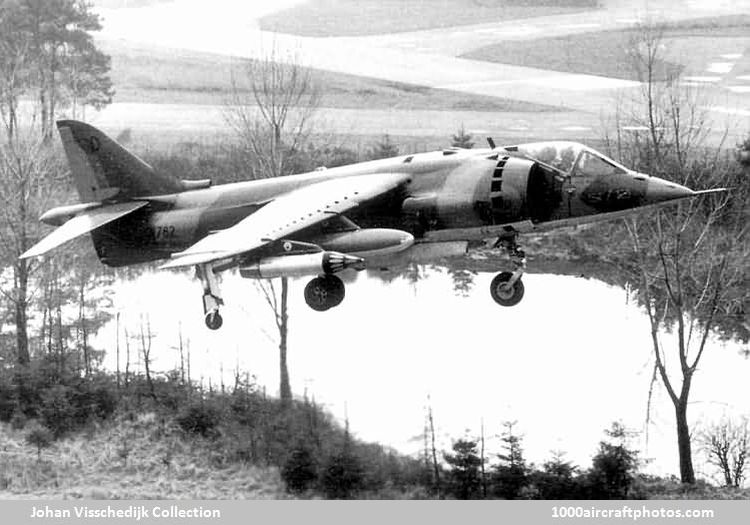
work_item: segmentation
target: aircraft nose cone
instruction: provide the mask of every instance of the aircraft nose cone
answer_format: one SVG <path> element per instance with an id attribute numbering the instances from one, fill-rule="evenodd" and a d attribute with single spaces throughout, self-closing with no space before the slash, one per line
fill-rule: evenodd
<path id="1" fill-rule="evenodd" d="M 652 204 L 693 196 L 694 194 L 693 190 L 681 185 L 656 177 L 649 177 L 645 194 L 645 199 L 647 203 Z"/>

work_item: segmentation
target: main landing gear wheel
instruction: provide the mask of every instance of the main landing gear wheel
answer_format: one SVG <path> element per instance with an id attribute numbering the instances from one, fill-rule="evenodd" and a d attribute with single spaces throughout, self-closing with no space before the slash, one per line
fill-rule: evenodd
<path id="1" fill-rule="evenodd" d="M 310 308 L 317 311 L 325 311 L 338 305 L 343 301 L 345 294 L 345 287 L 341 279 L 334 275 L 327 274 L 312 279 L 306 286 L 304 292 L 305 300 Z"/>
<path id="2" fill-rule="evenodd" d="M 208 328 L 212 330 L 218 330 L 222 326 L 223 322 L 223 318 L 218 311 L 213 311 L 205 314 L 205 323 Z"/>
<path id="3" fill-rule="evenodd" d="M 519 277 L 515 282 L 510 282 L 513 276 L 513 272 L 502 272 L 493 278 L 490 289 L 493 300 L 500 305 L 508 307 L 517 305 L 523 298 L 525 289 L 523 283 Z"/>

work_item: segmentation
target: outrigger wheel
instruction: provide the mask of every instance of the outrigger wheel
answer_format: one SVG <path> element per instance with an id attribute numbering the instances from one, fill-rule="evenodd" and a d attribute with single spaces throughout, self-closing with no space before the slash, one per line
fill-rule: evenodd
<path id="1" fill-rule="evenodd" d="M 207 265 L 200 265 L 196 267 L 196 275 L 201 281 L 204 289 L 203 302 L 203 306 L 206 326 L 211 330 L 217 330 L 223 325 L 223 320 L 219 312 L 219 308 L 223 303 L 220 293 L 218 282 L 214 273 L 213 268 Z"/>
<path id="2" fill-rule="evenodd" d="M 311 280 L 306 286 L 304 292 L 305 301 L 313 310 L 320 311 L 325 311 L 338 305 L 343 301 L 345 294 L 345 287 L 343 281 L 335 275 L 329 274 L 325 274 Z"/>
<path id="3" fill-rule="evenodd" d="M 512 282 L 510 281 L 514 274 L 511 272 L 502 272 L 493 278 L 491 285 L 491 296 L 495 302 L 503 306 L 513 306 L 519 303 L 523 297 L 525 289 L 522 280 L 519 278 Z"/>

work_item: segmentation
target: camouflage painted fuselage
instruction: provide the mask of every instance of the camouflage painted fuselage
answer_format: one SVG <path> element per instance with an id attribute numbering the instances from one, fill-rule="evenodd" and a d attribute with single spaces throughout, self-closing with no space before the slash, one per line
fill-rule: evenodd
<path id="1" fill-rule="evenodd" d="M 576 172 L 574 158 L 567 172 L 529 158 L 517 152 L 500 149 L 450 150 L 405 156 L 316 171 L 298 175 L 228 184 L 149 198 L 149 205 L 91 233 L 97 251 L 104 264 L 118 266 L 165 258 L 190 246 L 211 232 L 229 228 L 278 196 L 303 186 L 334 178 L 379 173 L 405 173 L 412 176 L 407 185 L 355 210 L 346 215 L 363 228 L 380 227 L 400 229 L 413 234 L 418 243 L 479 240 L 525 230 L 517 225 L 524 224 L 526 229 L 540 229 L 616 216 L 618 212 L 649 204 L 649 177 L 625 170 L 598 175 Z M 314 240 L 320 229 L 293 236 L 295 240 Z"/>

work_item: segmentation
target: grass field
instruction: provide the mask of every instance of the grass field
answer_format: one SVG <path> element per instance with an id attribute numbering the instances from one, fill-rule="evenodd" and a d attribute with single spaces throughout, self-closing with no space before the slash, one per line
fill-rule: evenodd
<path id="1" fill-rule="evenodd" d="M 508 41 L 480 48 L 462 55 L 463 58 L 531 67 L 574 73 L 596 75 L 629 80 L 638 80 L 628 53 L 635 31 L 624 30 L 620 31 L 594 32 L 525 41 Z M 671 26 L 663 33 L 664 42 L 683 42 L 693 37 L 737 38 L 750 36 L 750 16 L 722 17 L 698 20 Z M 661 60 L 655 68 L 661 79 L 667 71 L 679 71 L 683 69 L 683 62 L 691 63 L 689 58 L 683 61 L 677 45 L 675 54 L 669 54 L 669 60 Z M 706 52 L 712 48 L 707 45 Z"/>
<path id="2" fill-rule="evenodd" d="M 230 57 L 179 50 L 163 50 L 111 41 L 101 41 L 100 48 L 112 57 L 111 75 L 115 86 L 117 102 L 209 104 L 223 104 L 230 98 L 233 69 L 240 79 L 244 68 L 244 61 Z M 462 93 L 447 90 L 317 70 L 313 70 L 313 78 L 322 92 L 322 107 L 336 108 L 405 109 L 427 109 L 453 111 L 462 110 L 496 112 L 528 112 L 557 111 L 556 107 L 514 100 Z"/>
<path id="3" fill-rule="evenodd" d="M 25 443 L 23 432 L 15 430 L 8 424 L 0 424 L 0 499 L 33 498 L 56 499 L 260 499 L 287 497 L 277 470 L 224 461 L 218 456 L 208 439 L 179 437 L 179 431 L 163 424 L 152 414 L 143 414 L 133 421 L 123 420 L 101 424 L 89 433 L 78 433 L 56 442 L 38 458 L 36 448 Z"/>
<path id="4" fill-rule="evenodd" d="M 304 36 L 320 37 L 373 35 L 468 25 L 504 20 L 512 20 L 544 16 L 575 13 L 595 8 L 597 2 L 593 0 L 527 0 L 523 1 L 477 0 L 436 0 L 424 1 L 402 0 L 311 0 L 305 3 L 267 16 L 260 19 L 261 28 L 265 30 Z"/>

